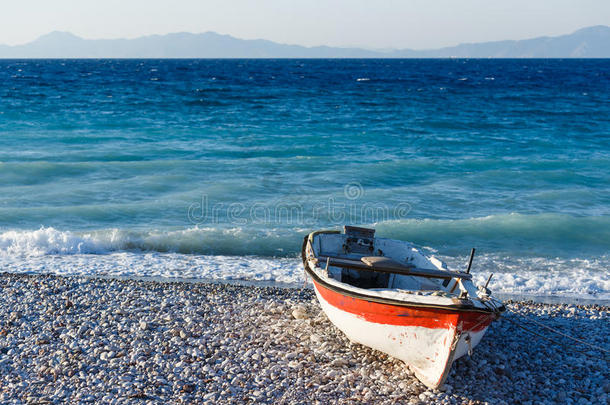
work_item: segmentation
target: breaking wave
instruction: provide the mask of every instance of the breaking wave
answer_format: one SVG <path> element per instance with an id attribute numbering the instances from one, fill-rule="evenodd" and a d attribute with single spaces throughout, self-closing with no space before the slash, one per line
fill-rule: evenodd
<path id="1" fill-rule="evenodd" d="M 143 252 L 170 252 L 188 254 L 280 256 L 296 252 L 296 247 L 292 246 L 286 239 L 292 231 L 286 230 L 270 230 L 262 231 L 249 228 L 201 228 L 197 227 L 178 230 L 134 230 L 112 229 L 92 231 L 62 231 L 48 226 L 33 231 L 21 230 L 13 230 L 0 233 L 0 255 L 33 256 L 49 255 L 102 254 L 120 251 Z M 301 237 L 297 235 L 291 239 L 298 241 Z"/>
<path id="2" fill-rule="evenodd" d="M 263 224 L 239 226 L 218 224 L 210 227 L 197 226 L 184 229 L 123 229 L 117 228 L 89 231 L 61 230 L 51 227 L 43 227 L 36 230 L 7 230 L 0 233 L 0 255 L 38 256 L 43 255 L 99 254 L 120 251 L 170 252 L 189 254 L 228 255 L 293 256 L 299 253 L 303 236 L 313 230 L 322 228 L 339 229 L 338 225 L 304 226 L 285 226 L 267 227 Z M 478 218 L 454 220 L 436 219 L 413 219 L 391 220 L 369 225 L 376 228 L 378 236 L 410 241 L 423 246 L 429 246 L 443 254 L 458 256 L 471 247 L 476 247 L 483 252 L 520 257 L 596 257 L 610 252 L 610 217 L 577 217 L 568 215 L 552 214 L 524 215 L 520 214 L 502 214 Z"/>
<path id="3" fill-rule="evenodd" d="M 451 220 L 413 219 L 390 221 L 377 224 L 377 232 L 391 238 L 413 241 L 421 245 L 456 254 L 462 249 L 470 247 L 479 247 L 491 252 L 503 252 L 520 256 L 524 255 L 555 256 L 572 257 L 570 256 L 606 254 L 610 249 L 610 216 L 581 217 L 559 214 L 546 214 L 526 215 L 513 213 L 487 216 L 478 218 Z"/>
<path id="4" fill-rule="evenodd" d="M 304 283 L 303 271 L 298 254 L 303 236 L 311 229 L 295 228 L 258 229 L 252 227 L 199 227 L 165 230 L 111 229 L 92 231 L 73 231 L 45 227 L 35 230 L 8 230 L 0 233 L 0 270 L 23 273 L 97 276 L 140 276 L 147 277 L 261 281 L 298 284 Z M 610 257 L 608 253 L 610 226 L 607 218 L 579 218 L 556 215 L 531 216 L 512 214 L 454 221 L 444 220 L 412 220 L 390 221 L 376 224 L 379 235 L 416 242 L 447 262 L 451 269 L 463 269 L 467 262 L 468 246 L 478 247 L 472 271 L 478 284 L 483 283 L 490 272 L 494 274 L 491 285 L 494 291 L 503 293 L 610 300 Z M 553 244 L 566 248 L 566 254 L 550 254 L 548 250 Z M 606 252 L 594 255 L 588 244 Z M 537 246 L 543 254 L 530 246 Z"/>

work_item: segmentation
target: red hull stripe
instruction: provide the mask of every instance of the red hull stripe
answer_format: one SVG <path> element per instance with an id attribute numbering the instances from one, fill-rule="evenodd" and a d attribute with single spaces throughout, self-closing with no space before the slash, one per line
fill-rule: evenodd
<path id="1" fill-rule="evenodd" d="M 406 307 L 368 301 L 364 299 L 349 297 L 331 290 L 314 281 L 315 287 L 323 298 L 331 305 L 343 311 L 354 314 L 368 322 L 401 326 L 417 326 L 429 328 L 441 328 L 445 329 L 462 323 L 462 331 L 480 331 L 489 325 L 493 319 L 493 314 L 488 314 L 477 312 L 459 311 L 459 312 L 427 307 Z"/>

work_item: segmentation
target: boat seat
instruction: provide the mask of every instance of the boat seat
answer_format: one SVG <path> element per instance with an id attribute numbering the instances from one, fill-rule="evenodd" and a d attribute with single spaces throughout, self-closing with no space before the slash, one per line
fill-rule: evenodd
<path id="1" fill-rule="evenodd" d="M 365 256 L 364 254 L 357 254 L 353 253 L 343 254 L 337 254 L 333 253 L 321 252 L 319 255 L 320 258 L 324 258 L 325 261 L 329 256 L 331 259 L 352 260 L 360 262 L 361 258 Z"/>
<path id="2" fill-rule="evenodd" d="M 362 257 L 360 260 L 365 264 L 376 269 L 381 269 L 386 270 L 389 272 L 401 272 L 406 269 L 410 269 L 416 266 L 409 264 L 402 264 L 388 257 L 382 256 L 368 256 L 366 257 Z"/>

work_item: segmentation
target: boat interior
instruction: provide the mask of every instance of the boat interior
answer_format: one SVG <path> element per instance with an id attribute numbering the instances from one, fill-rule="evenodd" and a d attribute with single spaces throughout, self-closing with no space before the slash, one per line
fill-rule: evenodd
<path id="1" fill-rule="evenodd" d="M 442 292 L 448 294 L 460 292 L 458 278 L 470 279 L 469 274 L 448 271 L 445 264 L 436 258 L 424 255 L 418 248 L 407 242 L 374 237 L 374 229 L 346 226 L 343 233 L 317 233 L 312 241 L 311 247 L 321 269 L 325 270 L 328 277 L 343 283 L 359 288 L 376 290 L 395 289 L 411 291 L 423 291 Z"/>

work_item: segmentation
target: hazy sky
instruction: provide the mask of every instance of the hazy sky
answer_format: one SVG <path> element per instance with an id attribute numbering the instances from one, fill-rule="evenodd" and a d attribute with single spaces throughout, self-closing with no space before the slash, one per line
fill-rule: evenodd
<path id="1" fill-rule="evenodd" d="M 212 31 L 247 39 L 263 38 L 278 42 L 305 45 L 358 46 L 370 48 L 430 48 L 448 46 L 464 42 L 476 42 L 505 39 L 521 39 L 545 35 L 561 35 L 590 25 L 610 25 L 610 0 L 305 0 L 21 0 L 17 1 L 3 0 L 0 9 L 0 43 L 13 45 L 28 42 L 53 30 L 69 31 L 84 38 L 131 38 L 144 35 L 186 31 L 194 33 Z"/>

